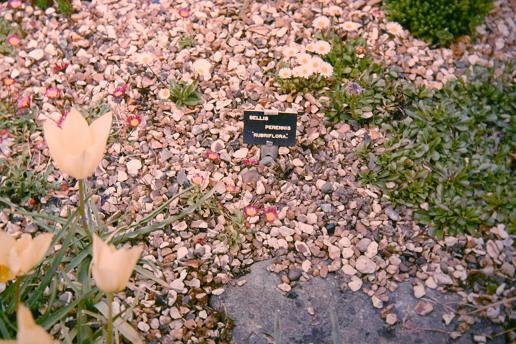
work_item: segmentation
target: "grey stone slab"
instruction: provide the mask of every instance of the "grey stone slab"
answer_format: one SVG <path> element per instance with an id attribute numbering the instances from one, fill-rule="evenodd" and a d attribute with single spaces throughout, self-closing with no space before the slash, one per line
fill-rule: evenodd
<path id="1" fill-rule="evenodd" d="M 332 273 L 326 279 L 314 278 L 307 282 L 301 282 L 286 296 L 276 288 L 281 282 L 279 276 L 266 270 L 272 261 L 264 261 L 253 264 L 250 274 L 244 276 L 239 279 L 248 281 L 242 286 L 228 286 L 223 294 L 210 300 L 213 307 L 226 313 L 234 320 L 233 344 L 261 344 L 274 343 L 280 337 L 280 344 L 369 343 L 471 343 L 473 334 L 487 334 L 500 331 L 482 323 L 475 326 L 466 334 L 456 341 L 451 340 L 448 334 L 439 331 L 453 331 L 453 324 L 446 327 L 441 319 L 446 310 L 441 304 L 453 305 L 458 299 L 457 295 L 440 293 L 427 289 L 427 295 L 439 301 L 434 304 L 434 310 L 428 316 L 418 316 L 413 309 L 419 300 L 413 296 L 412 287 L 409 282 L 402 283 L 396 292 L 391 295 L 389 303 L 394 303 L 394 310 L 400 322 L 393 328 L 389 328 L 380 317 L 380 311 L 373 307 L 369 297 L 361 292 L 342 291 L 340 285 L 344 282 Z M 503 338 L 497 338 L 496 343 L 503 343 Z M 309 314 L 309 308 L 313 309 L 314 315 Z"/>

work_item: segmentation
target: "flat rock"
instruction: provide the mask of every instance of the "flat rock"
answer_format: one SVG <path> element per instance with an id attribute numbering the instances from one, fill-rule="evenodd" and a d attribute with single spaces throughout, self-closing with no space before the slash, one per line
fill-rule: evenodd
<path id="1" fill-rule="evenodd" d="M 337 325 L 337 332 L 333 333 L 339 343 L 434 343 L 439 344 L 452 342 L 447 334 L 437 331 L 426 331 L 417 329 L 430 328 L 452 332 L 456 325 L 453 320 L 449 326 L 443 325 L 442 316 L 448 311 L 439 304 L 433 304 L 433 311 L 425 316 L 418 316 L 415 310 L 416 304 L 420 301 L 413 296 L 413 289 L 409 281 L 401 283 L 398 289 L 389 295 L 389 300 L 394 306 L 388 318 L 389 326 L 381 318 L 379 309 L 375 309 L 369 297 L 360 291 L 353 292 L 346 288 L 341 289 L 341 285 L 349 280 L 330 273 L 325 279 L 313 278 L 306 282 L 301 282 L 294 286 L 287 296 L 276 287 L 282 283 L 279 276 L 267 270 L 271 260 L 256 263 L 251 266 L 251 272 L 237 280 L 231 286 L 227 286 L 224 294 L 210 297 L 210 305 L 221 311 L 226 311 L 228 316 L 234 320 L 232 343 L 261 344 L 271 343 L 270 338 L 274 338 L 275 324 L 279 324 L 282 342 L 290 344 L 313 343 L 329 344 L 334 343 L 332 336 L 332 322 Z M 474 335 L 484 335 L 501 330 L 481 322 L 473 325 L 471 329 L 454 343 L 471 343 Z M 459 300 L 456 295 L 439 293 L 431 289 L 426 293 L 444 304 L 450 305 Z M 504 343 L 503 338 L 497 337 L 492 343 Z M 399 322 L 395 324 L 397 319 L 406 319 L 404 326 Z M 240 280 L 246 280 L 246 283 L 239 287 Z"/>

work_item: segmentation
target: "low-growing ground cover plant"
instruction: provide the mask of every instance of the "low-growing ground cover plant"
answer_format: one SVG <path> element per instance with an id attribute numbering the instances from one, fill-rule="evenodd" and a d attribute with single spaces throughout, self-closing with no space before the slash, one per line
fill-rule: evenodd
<path id="1" fill-rule="evenodd" d="M 320 98 L 328 119 L 333 122 L 344 121 L 353 121 L 358 124 L 375 123 L 380 123 L 398 115 L 401 107 L 405 102 L 420 96 L 424 96 L 425 89 L 416 87 L 409 81 L 405 79 L 400 70 L 394 67 L 386 67 L 374 62 L 367 51 L 366 43 L 362 38 L 345 40 L 334 33 L 330 32 L 323 35 L 329 41 L 321 40 L 308 44 L 305 48 L 295 47 L 286 47 L 283 52 L 287 60 L 282 62 L 276 79 L 282 91 L 286 93 L 313 93 Z M 328 73 L 319 73 L 317 67 L 312 67 L 311 62 L 317 58 L 321 59 L 319 66 L 327 65 Z M 296 59 L 300 66 L 288 68 L 291 58 Z M 319 53 L 321 58 L 307 54 L 304 50 Z"/>
<path id="2" fill-rule="evenodd" d="M 351 40 L 344 42 L 334 35 L 332 45 L 332 50 L 325 58 L 334 68 L 334 75 L 336 80 L 329 91 L 324 94 L 329 100 L 325 103 L 325 113 L 331 121 L 348 121 L 352 120 L 359 123 L 380 123 L 399 116 L 399 112 L 404 103 L 410 100 L 424 95 L 425 90 L 414 86 L 411 82 L 405 79 L 402 72 L 394 67 L 386 67 L 374 62 L 366 53 L 367 49 L 365 42 L 361 39 Z"/>
<path id="3" fill-rule="evenodd" d="M 410 206 L 416 210 L 416 219 L 430 226 L 437 235 L 462 233 L 480 234 L 484 228 L 500 223 L 508 224 L 510 233 L 516 233 L 516 196 L 515 192 L 516 178 L 514 167 L 514 144 L 516 137 L 516 124 L 514 120 L 514 105 L 516 101 L 516 93 L 509 72 L 499 76 L 492 70 L 478 69 L 468 79 L 449 83 L 442 90 L 436 91 L 429 97 L 417 100 L 404 108 L 405 118 L 382 124 L 389 138 L 385 144 L 367 151 L 370 170 L 362 174 L 362 182 L 376 184 L 382 187 L 391 202 Z"/>
<path id="4" fill-rule="evenodd" d="M 38 173 L 31 170 L 30 165 L 30 158 L 26 152 L 19 155 L 10 163 L 0 161 L 0 197 L 8 197 L 15 203 L 27 206 L 33 206 L 37 204 L 40 198 L 48 194 L 49 191 L 53 189 L 53 185 L 47 181 L 49 174 L 53 171 L 53 167 L 49 167 L 44 171 Z M 4 205 L 0 204 L 1 209 Z"/>
<path id="5" fill-rule="evenodd" d="M 444 46 L 450 44 L 457 37 L 474 33 L 476 26 L 483 22 L 484 18 L 492 7 L 492 0 L 385 0 L 384 6 L 390 19 L 401 24 L 410 31 L 413 35 L 433 44 Z"/>
<path id="6" fill-rule="evenodd" d="M 73 12 L 73 8 L 72 4 L 70 0 L 55 0 L 55 4 L 53 0 L 33 0 L 33 4 L 37 7 L 43 10 L 45 10 L 50 7 L 54 5 L 55 5 L 59 13 L 63 14 L 65 16 L 70 16 Z"/>
<path id="7" fill-rule="evenodd" d="M 10 22 L 3 18 L 0 18 L 0 55 L 8 55 L 12 53 L 17 45 L 19 44 L 22 37 L 23 37 L 23 33 L 17 24 Z"/>

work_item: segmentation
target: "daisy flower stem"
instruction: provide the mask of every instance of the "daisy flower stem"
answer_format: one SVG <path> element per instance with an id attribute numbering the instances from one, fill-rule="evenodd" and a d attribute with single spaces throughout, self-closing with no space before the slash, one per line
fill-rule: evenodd
<path id="1" fill-rule="evenodd" d="M 351 109 L 351 113 L 352 117 L 354 120 L 358 120 L 356 113 L 355 98 L 356 97 L 351 97 L 350 103 Z"/>

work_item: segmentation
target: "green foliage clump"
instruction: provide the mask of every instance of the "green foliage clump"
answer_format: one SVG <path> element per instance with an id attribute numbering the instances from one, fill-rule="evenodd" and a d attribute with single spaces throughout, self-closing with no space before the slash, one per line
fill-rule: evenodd
<path id="1" fill-rule="evenodd" d="M 382 146 L 365 153 L 368 157 L 370 170 L 360 176 L 363 182 L 376 184 L 383 188 L 393 203 L 406 205 L 416 209 L 416 220 L 429 225 L 438 236 L 465 232 L 476 235 L 482 227 L 502 223 L 507 224 L 511 233 L 516 233 L 516 179 L 514 155 L 516 136 L 516 122 L 513 114 L 516 101 L 516 91 L 509 75 L 495 76 L 492 70 L 477 70 L 469 82 L 458 81 L 447 84 L 442 90 L 434 92 L 431 96 L 415 101 L 405 108 L 406 118 L 382 125 L 390 139 Z"/>
<path id="2" fill-rule="evenodd" d="M 23 154 L 18 156 L 15 163 L 11 162 L 0 161 L 0 192 L 0 197 L 5 197 L 18 204 L 25 205 L 33 205 L 43 196 L 47 194 L 53 187 L 47 180 L 48 176 L 52 171 L 52 167 L 48 168 L 45 172 L 41 173 L 34 172 L 29 169 L 29 164 L 30 160 L 27 154 Z"/>
<path id="3" fill-rule="evenodd" d="M 73 12 L 73 6 L 71 2 L 71 0 L 55 0 L 55 4 L 53 0 L 33 0 L 34 5 L 39 8 L 43 10 L 45 10 L 50 7 L 54 5 L 56 5 L 57 11 L 65 16 L 70 16 Z"/>
<path id="4" fill-rule="evenodd" d="M 422 89 L 414 88 L 410 82 L 403 78 L 402 73 L 394 68 L 388 68 L 373 62 L 366 52 L 366 47 L 364 39 L 349 40 L 344 43 L 337 37 L 332 40 L 332 50 L 324 59 L 333 66 L 335 80 L 329 92 L 323 95 L 328 97 L 325 108 L 325 112 L 328 118 L 333 121 L 355 121 L 363 124 L 372 122 L 377 123 L 382 122 L 398 114 L 401 105 L 410 99 L 420 96 L 426 91 Z"/>
<path id="5" fill-rule="evenodd" d="M 197 81 L 192 82 L 194 83 L 188 84 L 180 82 L 171 82 L 169 87 L 170 91 L 170 95 L 169 99 L 174 102 L 175 102 L 178 107 L 189 106 L 193 106 L 198 105 L 203 103 L 202 97 L 200 93 L 197 89 L 198 85 Z"/>
<path id="6" fill-rule="evenodd" d="M 23 37 L 23 33 L 15 23 L 11 23 L 4 18 L 0 17 L 0 55 L 10 55 L 14 50 L 13 48 L 7 41 L 8 36 L 15 34 L 20 35 L 18 36 Z"/>
<path id="7" fill-rule="evenodd" d="M 319 75 L 315 74 L 307 78 L 299 77 L 292 77 L 287 79 L 283 79 L 278 76 L 275 78 L 279 85 L 280 91 L 284 93 L 307 93 L 320 90 L 328 84 L 327 80 Z"/>
<path id="8" fill-rule="evenodd" d="M 27 114 L 18 114 L 13 103 L 12 102 L 0 101 L 0 130 L 4 129 L 8 130 L 11 135 L 15 138 L 15 143 L 20 144 L 27 143 L 29 140 L 31 134 L 36 130 L 37 126 L 34 120 L 34 116 L 29 113 Z"/>
<path id="9" fill-rule="evenodd" d="M 410 31 L 413 35 L 422 39 L 432 44 L 443 46 L 450 44 L 456 37 L 473 33 L 477 25 L 481 24 L 492 6 L 492 0 L 385 0 L 384 5 L 387 13 L 390 20 L 398 22 Z"/>
<path id="10" fill-rule="evenodd" d="M 423 96 L 426 91 L 422 88 L 415 88 L 410 81 L 405 79 L 402 72 L 394 67 L 388 68 L 373 61 L 368 53 L 365 40 L 361 38 L 344 41 L 334 33 L 330 33 L 323 38 L 331 43 L 331 51 L 323 59 L 333 67 L 332 77 L 328 78 L 315 74 L 307 78 L 294 77 L 286 79 L 276 78 L 281 91 L 285 93 L 312 93 L 320 99 L 325 113 L 329 120 L 334 122 L 343 121 L 352 121 L 358 124 L 381 123 L 390 118 L 395 118 L 400 112 L 401 106 L 406 102 L 416 97 Z M 284 62 L 277 67 L 289 67 Z"/>
<path id="11" fill-rule="evenodd" d="M 182 50 L 194 47 L 196 42 L 195 37 L 189 35 L 185 35 L 181 37 L 178 42 L 178 46 L 179 50 Z"/>
<path id="12" fill-rule="evenodd" d="M 58 12 L 68 17 L 72 15 L 73 11 L 73 6 L 70 0 L 56 0 Z"/>

